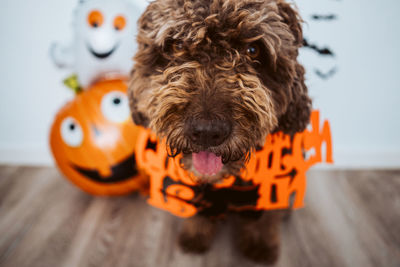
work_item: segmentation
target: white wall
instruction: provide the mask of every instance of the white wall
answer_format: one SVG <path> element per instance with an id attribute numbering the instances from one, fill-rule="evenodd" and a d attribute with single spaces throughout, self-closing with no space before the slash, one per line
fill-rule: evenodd
<path id="1" fill-rule="evenodd" d="M 310 73 L 308 84 L 316 106 L 320 109 L 324 117 L 330 119 L 335 150 L 336 164 L 351 166 L 400 166 L 400 110 L 399 106 L 400 96 L 400 19 L 398 15 L 400 8 L 400 1 L 395 0 L 371 1 L 353 0 L 349 1 L 317 0 L 297 0 L 305 20 L 310 21 L 305 27 L 305 35 L 320 46 L 330 46 L 336 53 L 336 59 L 329 62 L 325 59 L 317 58 L 305 48 L 302 54 L 302 60 L 307 63 L 308 71 L 312 72 L 315 66 L 338 66 L 338 73 L 332 79 L 325 81 L 318 79 Z M 330 12 L 338 14 L 338 20 L 331 22 L 314 22 L 309 20 L 311 13 L 327 14 Z"/>
<path id="2" fill-rule="evenodd" d="M 398 106 L 400 99 L 400 30 L 400 20 L 397 13 L 400 8 L 399 0 L 369 1 L 297 0 L 297 4 L 301 10 L 305 20 L 309 21 L 310 13 L 336 13 L 339 19 L 332 22 L 316 22 L 311 20 L 305 27 L 306 36 L 312 41 L 320 46 L 329 45 L 335 52 L 336 58 L 322 58 L 306 48 L 302 52 L 301 59 L 308 68 L 308 83 L 315 106 L 321 110 L 323 117 L 329 119 L 331 123 L 335 152 L 334 157 L 338 166 L 390 167 L 400 167 L 400 110 Z M 71 22 L 73 9 L 79 0 L 70 0 L 56 1 L 0 0 L 0 34 L 1 38 L 0 63 L 0 163 L 52 164 L 52 160 L 48 147 L 48 132 L 55 113 L 72 95 L 61 82 L 70 73 L 55 68 L 48 55 L 48 48 L 53 41 L 69 41 L 72 35 Z M 337 74 L 325 82 L 313 74 L 314 68 L 327 69 L 333 66 L 339 67 Z M 134 1 L 144 5 L 144 0 Z"/>

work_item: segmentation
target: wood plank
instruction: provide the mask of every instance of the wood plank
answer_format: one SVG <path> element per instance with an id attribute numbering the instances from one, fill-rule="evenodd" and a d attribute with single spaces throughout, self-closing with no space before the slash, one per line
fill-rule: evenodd
<path id="1" fill-rule="evenodd" d="M 68 182 L 53 168 L 14 167 L 0 166 L 0 266 L 41 266 L 97 266 L 125 267 L 130 266 L 150 267 L 157 266 L 242 266 L 264 266 L 259 264 L 255 264 L 242 257 L 235 248 L 231 218 L 219 224 L 219 230 L 211 249 L 203 255 L 187 254 L 180 250 L 176 240 L 182 220 L 166 212 L 147 205 L 145 198 L 139 195 L 134 195 L 110 198 L 92 197 L 82 192 Z M 311 171 L 308 176 L 306 203 L 306 208 L 294 212 L 289 220 L 284 222 L 281 227 L 282 239 L 282 248 L 280 260 L 275 266 L 394 266 L 400 266 L 400 171 Z"/>
<path id="2" fill-rule="evenodd" d="M 7 266 L 52 266 L 59 261 L 74 231 L 74 226 L 80 223 L 81 215 L 91 198 L 60 178 L 59 174 L 52 169 L 37 169 L 34 171 L 27 169 L 28 180 L 37 180 L 31 187 L 24 187 L 28 190 L 21 197 L 21 201 L 16 205 L 11 205 L 9 213 L 1 217 L 0 226 L 2 234 L 0 240 L 0 252 L 1 258 L 0 265 L 4 263 Z"/>

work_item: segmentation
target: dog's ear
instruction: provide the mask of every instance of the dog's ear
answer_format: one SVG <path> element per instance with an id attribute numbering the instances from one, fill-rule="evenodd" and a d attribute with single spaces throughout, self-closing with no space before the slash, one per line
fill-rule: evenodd
<path id="1" fill-rule="evenodd" d="M 298 63 L 297 59 L 298 51 L 292 55 L 295 62 L 295 68 L 294 79 L 290 89 L 291 91 L 291 98 L 286 110 L 279 118 L 277 131 L 282 131 L 287 134 L 293 135 L 294 133 L 303 131 L 308 125 L 312 108 L 312 101 L 308 95 L 308 91 L 304 79 L 305 71 L 303 67 Z M 294 43 L 292 44 L 296 47 L 296 51 L 303 45 L 303 37 L 301 23 L 302 21 L 296 9 L 290 4 L 283 0 L 278 0 L 277 3 L 279 9 L 279 13 L 282 18 L 284 23 L 287 24 L 294 38 Z"/>
<path id="2" fill-rule="evenodd" d="M 277 3 L 279 10 L 279 12 L 282 17 L 284 21 L 289 27 L 295 39 L 295 44 L 299 46 L 303 45 L 303 37 L 301 24 L 302 20 L 299 15 L 296 9 L 291 5 L 283 0 L 278 0 Z"/>
<path id="3" fill-rule="evenodd" d="M 128 87 L 128 95 L 130 108 L 131 112 L 131 116 L 135 124 L 147 128 L 149 124 L 149 120 L 147 116 L 145 115 L 143 111 L 141 111 L 139 107 L 138 98 L 143 95 L 142 91 L 144 91 L 144 86 L 143 79 L 141 79 L 138 75 L 137 71 L 133 68 L 131 72 L 131 78 L 130 83 Z M 138 96 L 135 96 L 135 92 L 136 94 Z"/>
<path id="4" fill-rule="evenodd" d="M 278 126 L 277 131 L 282 131 L 286 134 L 292 135 L 298 132 L 304 131 L 309 122 L 312 109 L 312 101 L 308 95 L 307 88 L 304 81 L 304 76 L 305 72 L 303 67 L 298 62 L 296 65 L 296 76 L 292 85 L 292 100 L 288 105 L 287 110 L 279 117 L 278 122 Z"/>
<path id="5" fill-rule="evenodd" d="M 158 53 L 155 53 L 154 38 L 152 31 L 155 27 L 154 19 L 158 14 L 158 7 L 157 9 L 158 2 L 152 2 L 147 7 L 137 22 L 138 31 L 137 38 L 138 47 L 134 59 L 135 63 L 130 75 L 130 82 L 128 88 L 128 94 L 130 105 L 132 119 L 136 125 L 139 125 L 147 128 L 149 125 L 149 117 L 147 103 L 148 98 L 147 96 L 151 80 L 148 78 L 155 68 L 155 63 L 158 57 Z"/>

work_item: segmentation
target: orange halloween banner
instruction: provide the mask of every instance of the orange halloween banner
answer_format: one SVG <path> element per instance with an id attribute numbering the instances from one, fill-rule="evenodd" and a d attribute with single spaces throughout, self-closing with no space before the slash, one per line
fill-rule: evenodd
<path id="1" fill-rule="evenodd" d="M 319 112 L 315 110 L 311 116 L 311 129 L 306 130 L 291 137 L 280 132 L 268 136 L 262 149 L 253 153 L 245 169 L 242 170 L 240 177 L 229 177 L 220 184 L 212 185 L 199 185 L 194 183 L 189 173 L 180 166 L 180 156 L 173 158 L 168 157 L 166 143 L 158 140 L 154 134 L 147 130 L 143 130 L 139 135 L 136 147 L 137 165 L 150 176 L 150 196 L 148 201 L 151 205 L 168 211 L 175 215 L 182 217 L 189 217 L 198 213 L 213 216 L 218 216 L 230 211 L 238 212 L 268 210 L 289 208 L 291 196 L 296 195 L 292 207 L 296 209 L 304 206 L 304 202 L 306 183 L 306 172 L 313 165 L 323 161 L 323 152 L 322 147 L 325 143 L 325 162 L 333 164 L 332 153 L 332 146 L 329 122 L 325 120 L 321 128 Z"/>

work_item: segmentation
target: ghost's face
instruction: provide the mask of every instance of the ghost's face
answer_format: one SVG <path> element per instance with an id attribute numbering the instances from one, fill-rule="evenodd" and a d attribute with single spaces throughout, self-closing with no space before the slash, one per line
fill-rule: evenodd
<path id="1" fill-rule="evenodd" d="M 132 66 L 132 59 L 135 49 L 136 22 L 140 11 L 124 0 L 87 0 L 78 7 L 75 18 L 77 69 L 79 80 L 83 86 L 87 86 L 102 75 L 110 73 L 116 73 L 127 76 Z"/>
<path id="2" fill-rule="evenodd" d="M 110 12 L 104 9 L 98 9 L 94 8 L 89 11 L 86 16 L 85 30 L 86 30 L 85 36 L 81 37 L 85 39 L 87 49 L 93 56 L 99 59 L 105 59 L 113 55 L 113 53 L 117 51 L 121 43 L 126 37 L 126 33 L 130 30 L 127 24 L 128 19 L 124 12 Z"/>

